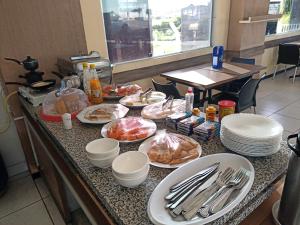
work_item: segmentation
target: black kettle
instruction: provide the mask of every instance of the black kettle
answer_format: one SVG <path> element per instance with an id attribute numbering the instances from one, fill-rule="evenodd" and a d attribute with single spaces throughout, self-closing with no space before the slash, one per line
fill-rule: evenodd
<path id="1" fill-rule="evenodd" d="M 30 57 L 32 56 L 27 56 L 27 57 L 25 60 L 21 61 L 11 58 L 4 58 L 4 59 L 18 63 L 19 65 L 23 65 L 24 69 L 25 69 L 30 72 L 25 73 L 25 75 L 19 75 L 20 78 L 22 78 L 26 79 L 27 85 L 30 85 L 36 82 L 44 80 L 43 79 L 42 77 L 44 73 L 43 72 L 35 71 L 38 69 L 39 65 L 38 60 L 33 58 Z"/>
<path id="2" fill-rule="evenodd" d="M 16 60 L 18 59 L 9 58 L 5 58 L 6 60 L 13 61 L 19 64 L 19 65 L 23 65 L 24 68 L 29 71 L 35 71 L 39 66 L 38 61 L 30 56 L 26 56 L 28 57 L 24 60 L 22 61 Z"/>
<path id="3" fill-rule="evenodd" d="M 287 141 L 287 143 L 290 149 L 299 157 L 300 157 L 300 133 L 296 134 L 293 134 L 288 136 Z M 290 140 L 293 139 L 297 137 L 295 146 L 291 144 L 290 145 Z"/>
<path id="4" fill-rule="evenodd" d="M 299 225 L 300 217 L 300 199 L 299 195 L 300 185 L 300 133 L 298 134 L 289 135 L 287 139 L 287 143 L 289 147 L 292 151 L 290 157 L 287 172 L 283 189 L 282 196 L 280 202 L 278 216 L 278 221 L 283 225 Z M 295 146 L 290 143 L 290 140 L 297 137 Z"/>

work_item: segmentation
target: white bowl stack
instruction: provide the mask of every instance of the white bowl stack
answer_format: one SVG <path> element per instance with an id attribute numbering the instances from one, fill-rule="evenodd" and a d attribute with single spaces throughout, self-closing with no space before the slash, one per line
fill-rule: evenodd
<path id="1" fill-rule="evenodd" d="M 102 168 L 106 168 L 110 167 L 113 161 L 119 154 L 120 150 L 119 143 L 117 140 L 109 138 L 100 138 L 102 139 L 97 139 L 87 144 L 86 148 L 87 156 L 89 160 L 94 166 Z"/>
<path id="2" fill-rule="evenodd" d="M 222 120 L 220 134 L 220 139 L 224 146 L 233 151 L 240 154 L 248 156 L 258 157 L 271 155 L 277 152 L 280 148 L 280 144 L 282 140 L 283 126 L 274 120 L 261 115 L 241 113 L 239 114 L 234 114 L 226 116 Z"/>
<path id="3" fill-rule="evenodd" d="M 117 183 L 118 183 L 122 186 L 130 188 L 133 188 L 139 185 L 145 181 L 148 175 L 149 170 L 150 168 L 148 156 L 141 152 L 135 151 L 131 151 L 121 154 L 117 157 L 115 159 L 112 164 L 112 172 L 115 179 Z"/>

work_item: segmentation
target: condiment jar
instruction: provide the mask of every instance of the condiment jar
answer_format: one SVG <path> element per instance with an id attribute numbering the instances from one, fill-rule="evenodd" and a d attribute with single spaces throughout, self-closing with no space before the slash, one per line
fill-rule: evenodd
<path id="1" fill-rule="evenodd" d="M 213 106 L 208 106 L 206 109 L 206 121 L 209 121 L 214 122 L 216 117 L 216 108 Z"/>
<path id="2" fill-rule="evenodd" d="M 222 118 L 227 115 L 233 114 L 235 113 L 235 109 L 236 103 L 234 101 L 228 100 L 223 100 L 218 102 L 219 110 L 219 122 L 221 122 Z"/>

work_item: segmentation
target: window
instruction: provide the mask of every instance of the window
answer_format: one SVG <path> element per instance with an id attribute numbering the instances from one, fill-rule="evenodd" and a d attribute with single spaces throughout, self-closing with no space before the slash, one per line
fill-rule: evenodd
<path id="1" fill-rule="evenodd" d="M 270 0 L 269 7 L 269 14 L 282 14 L 282 17 L 277 21 L 268 22 L 267 24 L 266 35 L 268 35 L 284 33 L 300 30 L 300 0 Z"/>
<path id="2" fill-rule="evenodd" d="M 102 4 L 108 50 L 110 60 L 114 63 L 129 61 L 151 57 L 155 57 L 208 47 L 210 46 L 211 35 L 212 0 L 120 0 L 102 0 Z"/>

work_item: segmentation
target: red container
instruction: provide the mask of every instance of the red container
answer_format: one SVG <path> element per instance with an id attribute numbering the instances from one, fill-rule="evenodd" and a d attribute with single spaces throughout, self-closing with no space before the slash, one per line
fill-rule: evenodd
<path id="1" fill-rule="evenodd" d="M 233 114 L 235 113 L 235 109 L 236 103 L 234 101 L 228 100 L 223 100 L 218 102 L 219 110 L 219 122 L 221 122 L 222 118 L 227 115 Z"/>

